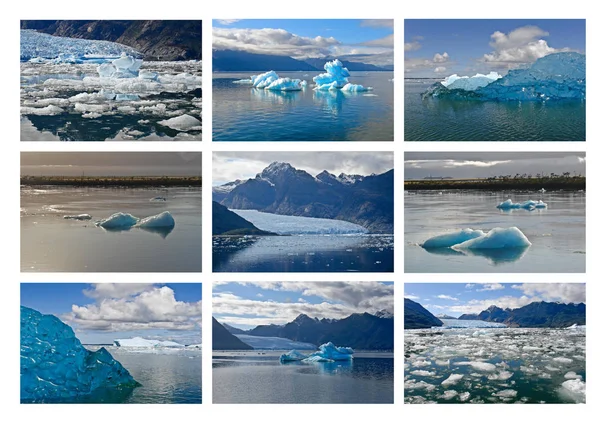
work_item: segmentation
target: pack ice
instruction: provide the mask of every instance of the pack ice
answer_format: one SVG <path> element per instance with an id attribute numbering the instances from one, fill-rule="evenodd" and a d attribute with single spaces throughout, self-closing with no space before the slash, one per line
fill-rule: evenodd
<path id="1" fill-rule="evenodd" d="M 52 315 L 44 315 L 33 309 L 21 306 L 21 363 L 20 367 L 21 381 L 21 402 L 64 402 L 88 395 L 92 395 L 98 390 L 116 390 L 126 388 L 133 388 L 139 385 L 122 365 L 112 357 L 106 349 L 102 348 L 94 352 L 85 349 L 70 327 Z"/>
<path id="2" fill-rule="evenodd" d="M 512 100 L 523 101 L 545 101 L 563 99 L 578 99 L 582 100 L 586 98 L 586 55 L 574 52 L 562 52 L 548 55 L 537 60 L 529 68 L 510 70 L 506 76 L 502 77 L 494 72 L 487 75 L 478 74 L 473 77 L 460 77 L 453 75 L 440 82 L 433 85 L 423 94 L 423 98 L 432 97 L 436 98 L 508 101 Z"/>
<path id="3" fill-rule="evenodd" d="M 289 352 L 280 356 L 280 362 L 286 362 L 298 361 L 307 362 L 324 362 L 347 361 L 352 360 L 354 351 L 349 347 L 337 347 L 331 342 L 320 345 L 319 350 L 309 355 L 305 355 L 295 349 Z"/>
<path id="4" fill-rule="evenodd" d="M 509 228 L 495 228 L 486 233 L 480 230 L 465 229 L 433 237 L 425 241 L 421 246 L 426 249 L 443 248 L 451 248 L 455 250 L 497 249 L 516 248 L 522 248 L 531 246 L 531 242 L 527 238 L 517 227 L 511 227 Z"/>

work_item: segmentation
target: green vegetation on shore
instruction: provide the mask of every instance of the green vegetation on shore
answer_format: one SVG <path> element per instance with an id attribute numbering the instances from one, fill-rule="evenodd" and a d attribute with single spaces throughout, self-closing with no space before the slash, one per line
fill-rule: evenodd
<path id="1" fill-rule="evenodd" d="M 182 177 L 184 176 L 80 176 L 76 177 L 70 176 L 21 176 L 20 185 L 55 185 L 66 186 L 89 187 L 155 187 L 159 186 L 170 187 L 184 186 L 202 187 L 202 177 L 196 176 Z"/>
<path id="2" fill-rule="evenodd" d="M 536 176 L 522 174 L 499 176 L 477 179 L 450 179 L 408 180 L 404 182 L 404 190 L 448 190 L 452 189 L 465 190 L 490 190 L 494 191 L 509 190 L 530 190 L 535 191 L 543 189 L 550 191 L 565 190 L 570 191 L 585 190 L 586 186 L 586 180 L 585 176 L 572 176 L 570 173 L 558 174 L 551 174 L 547 176 L 538 175 Z"/>

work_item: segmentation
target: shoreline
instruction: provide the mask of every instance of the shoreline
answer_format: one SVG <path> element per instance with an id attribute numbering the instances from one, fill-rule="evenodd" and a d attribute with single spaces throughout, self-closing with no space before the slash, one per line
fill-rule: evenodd
<path id="1" fill-rule="evenodd" d="M 21 176 L 20 183 L 23 186 L 61 186 L 84 187 L 126 187 L 153 188 L 174 187 L 202 187 L 202 177 L 135 177 L 117 177 L 105 176 L 75 177 L 53 176 L 43 176 L 39 177 L 31 176 Z"/>
<path id="2" fill-rule="evenodd" d="M 474 190 L 497 191 L 513 190 L 536 191 L 543 189 L 547 192 L 552 191 L 577 191 L 586 189 L 586 177 L 574 177 L 566 178 L 562 177 L 554 178 L 549 177 L 547 178 L 501 179 L 481 179 L 459 180 L 408 180 L 404 182 L 404 190 L 414 191 L 427 190 Z"/>

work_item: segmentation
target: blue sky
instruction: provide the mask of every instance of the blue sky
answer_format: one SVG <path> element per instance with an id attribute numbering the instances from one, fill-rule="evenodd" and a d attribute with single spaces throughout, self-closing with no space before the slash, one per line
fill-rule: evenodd
<path id="1" fill-rule="evenodd" d="M 311 317 L 340 319 L 355 313 L 373 313 L 385 309 L 393 313 L 393 283 L 389 282 L 222 282 L 213 284 L 213 315 L 218 321 L 244 329 L 253 328 L 258 325 L 271 324 L 284 324 L 293 320 L 300 314 L 305 314 Z"/>
<path id="2" fill-rule="evenodd" d="M 35 309 L 42 313 L 55 315 L 73 328 L 78 338 L 84 343 L 111 343 L 117 338 L 141 337 L 176 341 L 184 344 L 201 343 L 201 308 L 202 292 L 200 283 L 141 284 L 107 283 L 96 284 L 78 283 L 22 283 L 21 288 L 21 305 Z"/>
<path id="3" fill-rule="evenodd" d="M 573 283 L 491 283 L 487 284 L 471 283 L 406 283 L 403 296 L 419 303 L 435 315 L 445 314 L 457 317 L 464 313 L 478 313 L 493 305 L 503 308 L 517 308 L 536 301 L 540 301 L 568 303 L 581 303 L 586 301 L 585 284 Z"/>
<path id="4" fill-rule="evenodd" d="M 334 56 L 338 57 L 355 56 L 357 60 L 375 64 L 388 65 L 393 64 L 393 21 L 384 19 L 374 20 L 340 19 L 280 19 L 258 20 L 218 20 L 213 20 L 213 49 L 221 50 L 228 49 L 256 53 L 289 56 L 299 59 L 317 57 Z"/>
<path id="5" fill-rule="evenodd" d="M 443 77 L 456 73 L 460 75 L 473 75 L 478 72 L 487 73 L 494 70 L 504 74 L 510 69 L 525 66 L 548 54 L 565 50 L 570 50 L 585 53 L 585 20 L 557 20 L 511 19 L 497 20 L 489 19 L 453 20 L 405 20 L 405 77 Z"/>

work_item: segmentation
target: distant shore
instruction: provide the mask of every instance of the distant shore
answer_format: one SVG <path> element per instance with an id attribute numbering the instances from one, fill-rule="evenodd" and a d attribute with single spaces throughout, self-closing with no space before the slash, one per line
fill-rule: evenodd
<path id="1" fill-rule="evenodd" d="M 20 181 L 21 185 L 35 186 L 48 185 L 83 187 L 202 187 L 202 177 L 196 176 L 185 177 L 153 176 L 142 177 L 136 176 L 129 177 L 125 176 L 120 177 L 116 176 L 81 176 L 77 177 L 63 176 L 21 176 Z"/>
<path id="2" fill-rule="evenodd" d="M 538 191 L 542 189 L 549 191 L 556 191 L 560 190 L 569 191 L 574 191 L 585 190 L 586 186 L 586 177 L 568 177 L 558 176 L 556 177 L 526 178 L 495 178 L 473 179 L 452 179 L 406 180 L 404 183 L 404 189 L 413 191 L 420 190 L 486 190 L 490 191 L 519 190 Z"/>

